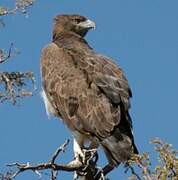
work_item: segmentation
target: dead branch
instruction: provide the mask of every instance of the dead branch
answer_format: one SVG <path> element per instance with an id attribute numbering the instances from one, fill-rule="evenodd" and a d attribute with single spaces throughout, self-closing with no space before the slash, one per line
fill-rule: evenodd
<path id="1" fill-rule="evenodd" d="M 0 101 L 1 103 L 7 100 L 12 100 L 10 101 L 14 104 L 16 103 L 16 99 L 21 97 L 32 96 L 36 90 L 35 81 L 35 80 L 34 76 L 32 72 L 0 72 Z M 14 47 L 13 43 L 11 43 L 8 51 L 6 53 L 4 50 L 0 49 L 0 64 L 4 63 L 5 62 L 11 58 L 19 54 L 19 51 L 15 48 Z M 28 90 L 24 89 L 24 88 L 29 80 L 32 84 L 32 90 Z"/>
<path id="2" fill-rule="evenodd" d="M 12 47 L 15 45 L 12 43 L 11 42 L 8 52 L 3 51 L 5 50 L 0 49 L 0 64 L 4 63 L 5 62 L 11 58 L 17 56 L 15 55 L 19 54 L 19 52 L 16 48 Z"/>
<path id="3" fill-rule="evenodd" d="M 57 148 L 57 149 L 53 155 L 50 161 L 52 164 L 53 164 L 60 153 L 61 151 L 64 152 L 65 152 L 65 149 L 69 142 L 69 140 L 67 140 L 64 144 Z"/>
<path id="4" fill-rule="evenodd" d="M 11 175 L 12 177 L 13 173 L 12 171 L 7 171 L 9 172 L 4 173 L 6 174 L 0 173 L 0 180 L 11 180 Z"/>
<path id="5" fill-rule="evenodd" d="M 17 12 L 22 12 L 23 14 L 27 14 L 27 9 L 31 6 L 32 6 L 35 0 L 16 0 L 15 2 L 15 6 L 11 9 L 5 7 L 1 7 L 0 5 L 0 16 L 3 16 L 11 14 L 15 14 Z"/>
<path id="6" fill-rule="evenodd" d="M 91 151 L 90 150 L 91 154 L 85 163 L 79 161 L 75 161 L 75 160 L 67 164 L 58 164 L 55 162 L 61 152 L 65 152 L 65 150 L 68 144 L 69 144 L 69 140 L 66 140 L 65 143 L 58 148 L 57 149 L 50 160 L 48 162 L 42 163 L 35 165 L 30 165 L 30 163 L 22 164 L 17 162 L 9 164 L 7 164 L 7 166 L 12 168 L 13 167 L 17 168 L 17 170 L 16 172 L 12 174 L 10 178 L 12 179 L 19 175 L 21 173 L 25 171 L 32 171 L 35 173 L 41 178 L 42 176 L 40 172 L 40 171 L 49 169 L 50 171 L 51 169 L 51 180 L 55 180 L 57 179 L 58 171 L 63 171 L 72 172 L 76 171 L 81 173 L 85 177 L 82 179 L 89 180 L 94 180 L 94 175 L 96 175 L 91 173 L 93 173 L 93 169 L 95 169 L 95 174 L 96 172 L 96 161 L 98 160 L 92 161 L 95 155 L 95 153 Z"/>
<path id="7" fill-rule="evenodd" d="M 29 163 L 23 164 L 16 162 L 14 163 L 9 164 L 6 166 L 13 167 L 15 166 L 19 170 L 10 177 L 13 178 L 17 176 L 19 174 L 25 171 L 30 170 L 35 172 L 36 173 L 41 170 L 45 170 L 50 169 L 54 171 L 66 171 L 70 172 L 78 170 L 79 170 L 84 166 L 81 163 L 75 164 L 70 163 L 65 165 L 66 164 L 60 164 L 60 165 L 58 164 L 49 162 L 37 164 L 38 165 L 30 165 Z"/>
<path id="8" fill-rule="evenodd" d="M 35 80 L 34 76 L 32 72 L 23 72 L 25 73 L 19 72 L 0 72 L 0 85 L 2 85 L 0 93 L 0 101 L 1 103 L 7 100 L 12 100 L 10 101 L 14 104 L 16 103 L 16 99 L 21 97 L 32 96 L 36 90 L 35 81 Z M 33 88 L 32 91 L 30 91 L 23 88 L 27 85 L 27 81 L 30 80 L 32 84 Z"/>

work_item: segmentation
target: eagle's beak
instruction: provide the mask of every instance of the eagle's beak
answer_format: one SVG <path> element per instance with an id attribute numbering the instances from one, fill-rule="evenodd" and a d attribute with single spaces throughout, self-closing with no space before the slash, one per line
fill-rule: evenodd
<path id="1" fill-rule="evenodd" d="M 94 22 L 88 19 L 89 20 L 83 21 L 85 22 L 80 22 L 78 25 L 83 28 L 89 29 L 93 28 L 94 30 L 96 27 L 96 26 Z"/>

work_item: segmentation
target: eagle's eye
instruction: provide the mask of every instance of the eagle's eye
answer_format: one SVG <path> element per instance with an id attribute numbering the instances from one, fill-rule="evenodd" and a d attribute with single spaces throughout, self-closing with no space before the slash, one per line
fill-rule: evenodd
<path id="1" fill-rule="evenodd" d="M 72 20 L 77 24 L 79 24 L 82 20 L 80 18 L 76 18 Z"/>

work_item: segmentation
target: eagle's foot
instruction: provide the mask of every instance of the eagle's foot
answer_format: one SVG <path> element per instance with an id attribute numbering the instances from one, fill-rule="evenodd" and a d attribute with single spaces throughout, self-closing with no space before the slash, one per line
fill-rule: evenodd
<path id="1" fill-rule="evenodd" d="M 83 157 L 79 156 L 76 158 L 82 163 L 83 167 L 84 168 L 82 168 L 76 172 L 75 171 L 74 178 L 75 180 L 79 178 L 80 176 L 80 178 L 85 176 L 90 177 L 91 175 L 91 177 L 95 176 L 95 175 L 97 172 L 96 163 L 98 159 L 98 157 L 97 150 L 95 149 L 91 149 L 89 150 L 86 149 L 82 150 L 82 151 L 84 155 Z"/>
<path id="2" fill-rule="evenodd" d="M 90 164 L 90 162 L 91 160 L 93 164 L 97 164 L 96 163 L 98 159 L 98 156 L 97 149 L 83 149 L 84 159 L 83 158 L 83 163 L 86 165 Z"/>

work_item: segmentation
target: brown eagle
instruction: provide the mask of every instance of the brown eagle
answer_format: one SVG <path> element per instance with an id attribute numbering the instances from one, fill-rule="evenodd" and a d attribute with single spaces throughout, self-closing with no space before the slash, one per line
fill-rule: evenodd
<path id="1" fill-rule="evenodd" d="M 74 137 L 74 154 L 76 159 L 84 156 L 84 149 L 97 149 L 100 144 L 103 148 L 108 160 L 108 165 L 103 168 L 103 173 L 106 174 L 122 162 L 126 162 L 132 153 L 138 153 L 136 146 L 135 147 L 132 131 L 132 122 L 129 114 L 131 90 L 121 68 L 116 65 L 111 59 L 95 52 L 89 45 L 84 38 L 88 31 L 95 27 L 95 23 L 83 16 L 77 15 L 57 15 L 54 20 L 53 36 L 52 42 L 43 48 L 41 60 L 41 68 L 43 88 L 42 96 L 43 96 L 47 112 L 60 118 L 68 127 Z"/>

